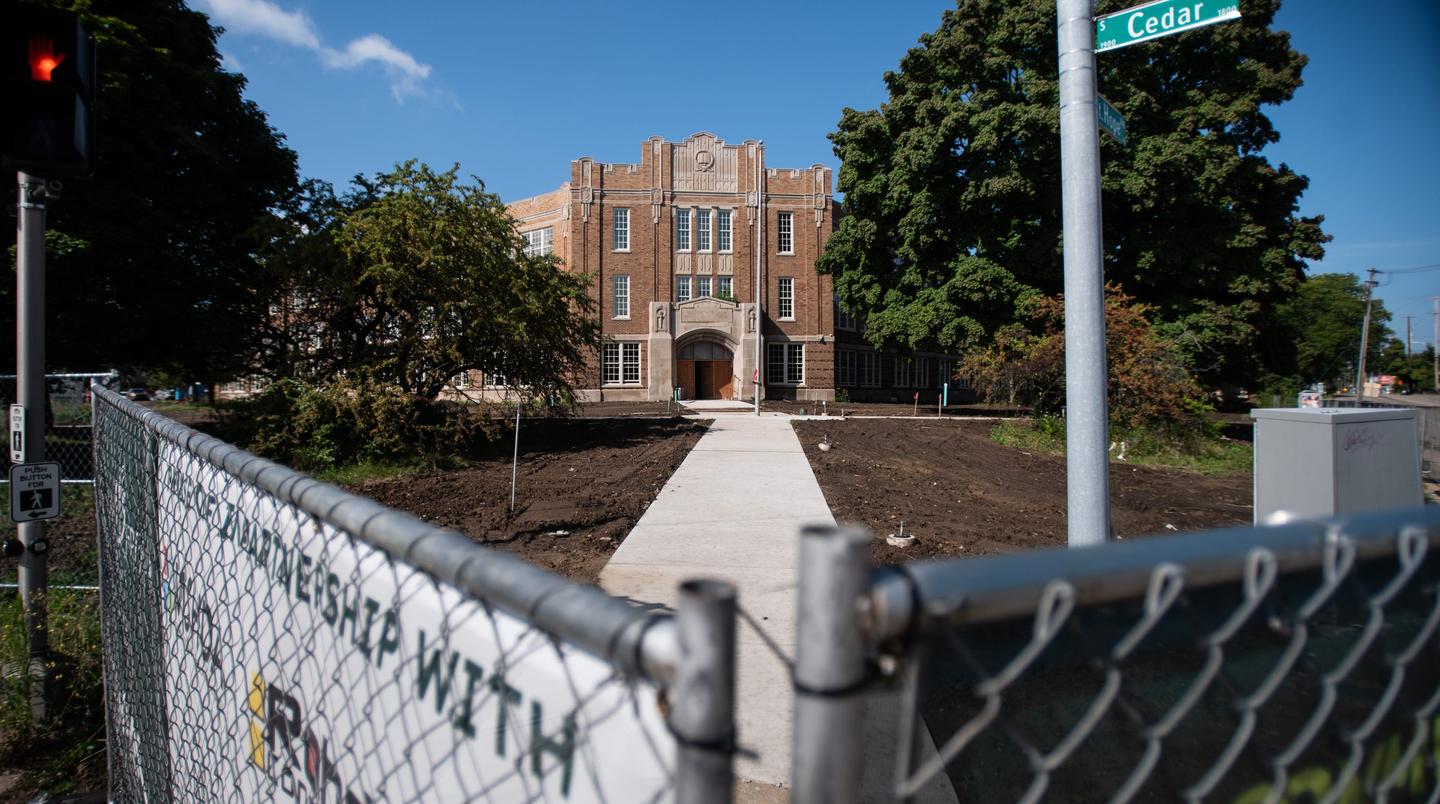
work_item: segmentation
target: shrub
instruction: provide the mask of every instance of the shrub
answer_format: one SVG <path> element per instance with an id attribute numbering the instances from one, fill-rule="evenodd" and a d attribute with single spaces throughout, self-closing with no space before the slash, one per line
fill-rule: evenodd
<path id="1" fill-rule="evenodd" d="M 250 420 L 247 448 L 274 460 L 305 471 L 320 471 L 360 462 L 384 462 L 428 457 L 466 455 L 478 444 L 488 443 L 506 429 L 506 418 L 498 406 L 482 403 L 451 403 L 422 399 L 395 386 L 348 376 L 323 386 L 313 386 L 293 379 L 277 381 L 248 405 L 241 418 Z"/>
<path id="2" fill-rule="evenodd" d="M 1109 404 L 1110 421 L 1118 427 L 1197 426 L 1209 409 L 1203 390 L 1194 379 L 1178 347 L 1159 333 L 1148 318 L 1150 308 L 1130 298 L 1113 284 L 1106 289 L 1106 320 Z M 1020 325 L 1009 325 L 997 331 L 989 346 L 966 353 L 959 369 L 988 401 L 1029 405 L 1041 414 L 1057 414 L 1063 409 L 1065 388 L 1064 300 L 1058 296 L 1030 302 L 1028 312 L 1034 332 Z"/>

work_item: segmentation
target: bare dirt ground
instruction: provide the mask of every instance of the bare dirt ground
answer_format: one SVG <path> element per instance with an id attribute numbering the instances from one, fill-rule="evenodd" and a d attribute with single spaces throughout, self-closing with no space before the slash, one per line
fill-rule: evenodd
<path id="1" fill-rule="evenodd" d="M 682 419 L 603 419 L 533 420 L 522 427 L 515 511 L 509 512 L 511 465 L 509 448 L 464 469 L 374 481 L 351 487 L 358 493 L 441 526 L 455 529 L 490 547 L 500 549 L 578 581 L 593 583 L 610 556 L 707 428 L 707 422 Z"/>
<path id="2" fill-rule="evenodd" d="M 864 524 L 878 537 L 873 552 L 877 562 L 891 564 L 925 558 L 980 555 L 1064 546 L 1066 538 L 1065 458 L 1000 446 L 989 439 L 992 423 L 972 421 L 921 421 L 900 419 L 796 420 L 795 428 L 837 521 Z M 1193 472 L 1111 463 L 1112 522 L 1118 537 L 1126 537 L 1248 524 L 1252 516 L 1252 487 L 1249 473 L 1207 477 Z M 917 542 L 904 550 L 884 544 L 884 535 L 897 531 L 902 520 Z M 826 453 L 817 447 L 827 434 L 834 446 Z"/>
<path id="3" fill-rule="evenodd" d="M 826 402 L 779 400 L 762 400 L 762 410 L 780 412 L 796 415 L 810 415 L 825 414 L 839 416 L 845 415 L 899 417 L 937 417 L 939 410 L 935 399 L 931 398 L 927 405 L 923 400 L 919 403 L 907 402 Z M 952 404 L 943 408 L 943 416 L 979 416 L 1012 417 L 1029 415 L 1029 409 L 1009 406 L 973 403 L 969 404 Z"/>

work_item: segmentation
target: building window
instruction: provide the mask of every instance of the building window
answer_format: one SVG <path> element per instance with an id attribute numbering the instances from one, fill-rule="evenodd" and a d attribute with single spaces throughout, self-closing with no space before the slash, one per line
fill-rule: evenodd
<path id="1" fill-rule="evenodd" d="M 767 382 L 771 384 L 798 385 L 803 384 L 803 343 L 769 343 L 767 347 Z"/>
<path id="2" fill-rule="evenodd" d="M 906 388 L 910 387 L 913 373 L 913 359 L 906 357 L 896 357 L 894 365 L 894 387 L 899 388 Z"/>
<path id="3" fill-rule="evenodd" d="M 836 315 L 836 328 L 843 330 L 854 331 L 856 328 L 856 320 L 854 315 L 845 310 L 839 299 L 837 292 L 834 296 L 834 300 Z"/>
<path id="4" fill-rule="evenodd" d="M 712 281 L 711 277 L 703 276 L 696 279 L 697 284 L 696 297 L 701 298 L 711 296 L 711 289 Z"/>
<path id="5" fill-rule="evenodd" d="M 708 253 L 711 249 L 711 209 L 697 209 L 695 218 L 697 251 Z"/>
<path id="6" fill-rule="evenodd" d="M 508 386 L 507 377 L 501 373 L 488 371 L 484 373 L 484 386 L 488 388 L 504 388 Z"/>
<path id="7" fill-rule="evenodd" d="M 793 212 L 779 212 L 777 219 L 777 248 L 779 254 L 794 254 L 793 233 Z"/>
<path id="8" fill-rule="evenodd" d="M 640 342 L 609 342 L 602 345 L 602 383 L 609 385 L 621 384 L 626 385 L 638 385 L 640 381 Z"/>
<path id="9" fill-rule="evenodd" d="M 718 286 L 718 290 L 717 295 L 732 301 L 734 300 L 733 291 L 733 284 L 732 277 L 728 276 L 721 276 L 717 278 Z"/>
<path id="10" fill-rule="evenodd" d="M 524 244 L 522 249 L 525 256 L 537 256 L 548 255 L 553 252 L 553 229 L 549 227 L 521 233 Z"/>
<path id="11" fill-rule="evenodd" d="M 881 384 L 881 359 L 879 353 L 871 351 L 859 352 L 859 378 L 861 387 L 879 388 Z"/>
<path id="12" fill-rule="evenodd" d="M 616 275 L 612 277 L 613 283 L 613 292 L 612 305 L 615 318 L 629 318 L 630 312 L 629 275 Z"/>
<path id="13" fill-rule="evenodd" d="M 677 302 L 682 302 L 689 301 L 691 297 L 691 276 L 678 276 L 676 280 L 676 298 Z"/>
<path id="14" fill-rule="evenodd" d="M 456 389 L 461 390 L 469 388 L 470 384 L 470 372 L 467 370 L 456 374 L 453 378 L 453 384 Z"/>
<path id="15" fill-rule="evenodd" d="M 838 374 L 837 385 L 843 387 L 854 387 L 856 383 L 856 352 L 849 350 L 841 350 L 838 354 Z"/>
<path id="16" fill-rule="evenodd" d="M 690 209 L 676 209 L 675 216 L 675 250 L 680 251 L 687 251 L 691 250 L 690 235 Z"/>
<path id="17" fill-rule="evenodd" d="M 790 277 L 779 277 L 778 282 L 778 315 L 781 320 L 794 320 L 794 279 Z"/>
<path id="18" fill-rule="evenodd" d="M 920 357 L 915 360 L 915 369 L 913 377 L 913 387 L 920 388 L 928 388 L 932 387 L 929 381 L 929 370 L 930 362 L 929 358 Z"/>
<path id="19" fill-rule="evenodd" d="M 718 251 L 722 253 L 732 252 L 731 210 L 726 209 L 717 210 L 717 243 Z"/>
<path id="20" fill-rule="evenodd" d="M 629 208 L 616 208 L 613 212 L 613 249 L 617 251 L 628 251 L 630 246 L 629 241 Z"/>

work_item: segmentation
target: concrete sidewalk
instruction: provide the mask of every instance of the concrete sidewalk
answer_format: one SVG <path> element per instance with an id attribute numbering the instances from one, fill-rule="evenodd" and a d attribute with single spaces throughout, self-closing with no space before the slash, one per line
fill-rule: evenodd
<path id="1" fill-rule="evenodd" d="M 744 755 L 736 763 L 736 777 L 782 788 L 790 784 L 793 690 L 786 662 L 775 655 L 776 647 L 788 660 L 794 657 L 799 530 L 804 524 L 834 524 L 834 520 L 788 416 L 772 412 L 758 417 L 733 402 L 703 409 L 715 420 L 601 572 L 599 583 L 609 593 L 642 603 L 674 606 L 678 583 L 697 576 L 723 579 L 737 586 L 739 605 L 755 626 L 742 617 L 737 630 L 737 728 Z M 880 694 L 867 696 L 865 723 L 867 750 L 864 789 L 883 791 L 894 763 L 889 751 L 897 729 L 895 699 Z M 737 801 L 783 801 L 783 791 L 766 792 L 760 785 L 737 787 Z M 955 801 L 947 782 L 940 781 L 920 794 L 923 801 Z M 926 734 L 921 746 L 922 755 L 933 756 L 935 747 Z"/>
<path id="2" fill-rule="evenodd" d="M 674 604 L 678 583 L 694 577 L 721 578 L 737 586 L 740 606 L 788 656 L 793 656 L 799 527 L 811 523 L 835 523 L 788 417 L 737 412 L 714 412 L 714 421 L 604 568 L 598 582 L 608 593 L 646 603 Z M 742 619 L 738 627 L 737 724 L 742 747 L 759 755 L 754 759 L 741 759 L 736 768 L 740 777 L 777 785 L 788 785 L 793 694 L 787 668 L 766 645 L 762 636 Z"/>

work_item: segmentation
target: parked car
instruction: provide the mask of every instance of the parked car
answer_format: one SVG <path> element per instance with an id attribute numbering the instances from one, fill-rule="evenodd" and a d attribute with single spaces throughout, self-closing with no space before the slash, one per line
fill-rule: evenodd
<path id="1" fill-rule="evenodd" d="M 127 398 L 133 401 L 150 401 L 151 397 L 147 389 L 138 387 L 126 390 L 124 393 Z"/>

